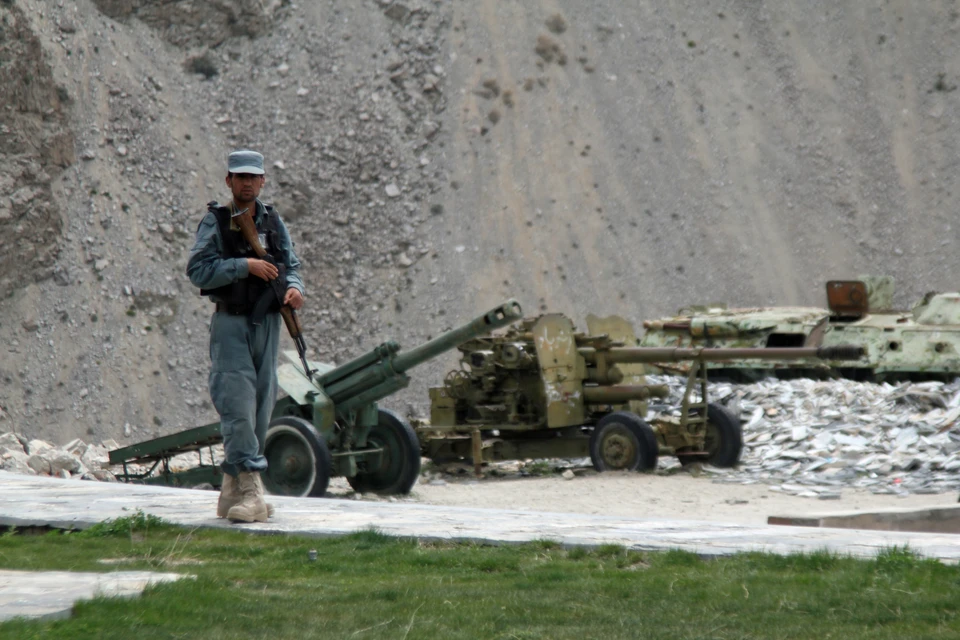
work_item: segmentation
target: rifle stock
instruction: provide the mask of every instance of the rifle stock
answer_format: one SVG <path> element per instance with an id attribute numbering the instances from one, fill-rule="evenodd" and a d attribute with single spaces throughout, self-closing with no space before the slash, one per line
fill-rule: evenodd
<path id="1" fill-rule="evenodd" d="M 300 323 L 299 318 L 293 309 L 287 305 L 281 307 L 280 312 L 288 331 L 292 337 L 296 338 L 302 334 L 302 327 Z"/>
<path id="2" fill-rule="evenodd" d="M 308 378 L 312 381 L 312 373 L 307 363 L 306 356 L 306 349 L 302 334 L 302 327 L 298 316 L 293 308 L 283 303 L 285 292 L 280 290 L 280 284 L 277 279 L 272 279 L 270 283 L 281 306 L 280 313 L 288 332 L 295 344 L 303 366 L 304 372 Z M 232 216 L 233 221 L 237 224 L 244 238 L 249 244 L 258 258 L 270 260 L 265 248 L 261 245 L 252 214 L 249 208 Z"/>

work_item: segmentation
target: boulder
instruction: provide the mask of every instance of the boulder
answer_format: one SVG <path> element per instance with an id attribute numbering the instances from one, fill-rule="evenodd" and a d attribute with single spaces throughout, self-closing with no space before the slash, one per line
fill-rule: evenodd
<path id="1" fill-rule="evenodd" d="M 37 439 L 33 439 L 28 442 L 25 448 L 26 453 L 32 455 L 54 448 L 52 444 L 46 441 Z"/>
<path id="2" fill-rule="evenodd" d="M 83 456 L 89 445 L 88 445 L 79 439 L 74 439 L 62 448 L 78 458 Z"/>
<path id="3" fill-rule="evenodd" d="M 11 472 L 27 475 L 36 475 L 36 471 L 28 465 L 28 460 L 29 456 L 23 451 L 16 451 L 8 450 L 0 455 L 0 469 Z"/>
<path id="4" fill-rule="evenodd" d="M 50 475 L 50 463 L 45 457 L 39 454 L 34 454 L 29 456 L 27 463 L 29 467 L 35 474 Z"/>
<path id="5" fill-rule="evenodd" d="M 90 472 L 94 478 L 100 481 L 111 482 L 118 482 L 115 474 L 110 471 L 101 469 L 95 469 Z"/>
<path id="6" fill-rule="evenodd" d="M 82 473 L 86 471 L 78 458 L 68 452 L 61 449 L 53 449 L 39 454 L 49 461 L 51 475 L 61 475 L 61 471 L 66 471 L 71 474 L 78 473 Z"/>
<path id="7" fill-rule="evenodd" d="M 87 446 L 86 449 L 80 458 L 80 460 L 84 466 L 91 470 L 99 469 L 108 466 L 109 462 L 109 452 L 106 447 L 99 445 L 92 444 Z"/>
<path id="8" fill-rule="evenodd" d="M 83 473 L 85 469 L 78 458 L 63 450 L 52 448 L 30 455 L 27 461 L 28 466 L 39 474 L 52 475 L 57 476 L 61 475 L 61 471 L 66 471 L 71 474 L 78 473 Z"/>
<path id="9" fill-rule="evenodd" d="M 11 451 L 25 453 L 23 445 L 19 438 L 16 434 L 9 432 L 0 434 L 0 453 Z"/>

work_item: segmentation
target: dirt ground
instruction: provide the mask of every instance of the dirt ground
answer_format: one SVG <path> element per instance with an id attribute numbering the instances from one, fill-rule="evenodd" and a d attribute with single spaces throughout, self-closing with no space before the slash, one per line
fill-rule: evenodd
<path id="1" fill-rule="evenodd" d="M 454 507 L 498 508 L 639 518 L 701 520 L 749 524 L 764 524 L 769 516 L 806 516 L 855 511 L 900 510 L 953 506 L 957 506 L 957 493 L 906 496 L 876 495 L 861 489 L 842 489 L 840 499 L 824 500 L 794 496 L 778 492 L 763 484 L 746 485 L 716 482 L 706 474 L 697 477 L 687 474 L 656 475 L 629 473 L 596 473 L 591 471 L 578 471 L 570 480 L 558 475 L 520 478 L 446 478 L 417 483 L 407 500 L 420 503 Z M 329 494 L 334 497 L 348 494 L 350 489 L 341 477 L 332 481 Z"/>

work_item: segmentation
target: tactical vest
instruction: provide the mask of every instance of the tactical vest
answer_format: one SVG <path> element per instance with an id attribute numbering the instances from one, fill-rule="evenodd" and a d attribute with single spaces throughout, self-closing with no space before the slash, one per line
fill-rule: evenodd
<path id="1" fill-rule="evenodd" d="M 260 301 L 261 309 L 270 312 L 280 311 L 282 300 L 275 300 L 270 283 L 252 275 L 233 283 L 212 289 L 201 289 L 201 294 L 226 305 L 234 314 L 250 314 Z M 221 257 L 225 259 L 234 258 L 257 258 L 256 253 L 238 229 L 231 229 L 231 209 L 214 201 L 208 204 L 208 211 L 216 217 L 222 245 Z M 267 254 L 264 258 L 277 266 L 279 272 L 280 290 L 286 291 L 286 269 L 280 249 L 279 234 L 279 216 L 271 205 L 265 205 L 264 220 L 258 229 L 261 239 L 261 243 Z M 261 300 L 266 296 L 273 296 L 274 300 L 269 306 L 264 307 Z"/>

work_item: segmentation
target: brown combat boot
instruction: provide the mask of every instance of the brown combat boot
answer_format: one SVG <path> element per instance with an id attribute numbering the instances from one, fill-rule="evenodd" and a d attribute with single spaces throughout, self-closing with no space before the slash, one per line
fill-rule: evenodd
<path id="1" fill-rule="evenodd" d="M 217 518 L 226 518 L 229 511 L 232 507 L 241 502 L 242 496 L 237 485 L 236 479 L 228 473 L 224 473 L 219 497 L 217 507 Z"/>
<path id="2" fill-rule="evenodd" d="M 268 512 L 263 497 L 263 487 L 259 480 L 259 472 L 241 472 L 235 480 L 241 494 L 241 501 L 229 509 L 226 517 L 230 520 L 236 522 L 266 522 L 268 518 Z"/>
<path id="3" fill-rule="evenodd" d="M 267 496 L 261 473 L 256 474 L 257 481 L 259 485 L 260 491 L 261 496 L 264 496 L 264 501 L 266 494 Z M 272 504 L 265 502 L 267 511 L 268 518 L 273 517 L 274 513 L 274 508 Z"/>
<path id="4" fill-rule="evenodd" d="M 241 502 L 243 496 L 239 489 L 236 479 L 228 473 L 224 473 L 223 477 L 223 481 L 217 507 L 217 518 L 226 518 L 230 509 Z M 268 517 L 272 517 L 274 513 L 274 509 L 271 504 L 266 503 Z M 257 478 L 261 488 L 261 495 L 265 493 L 263 487 L 262 480 L 258 474 Z"/>

